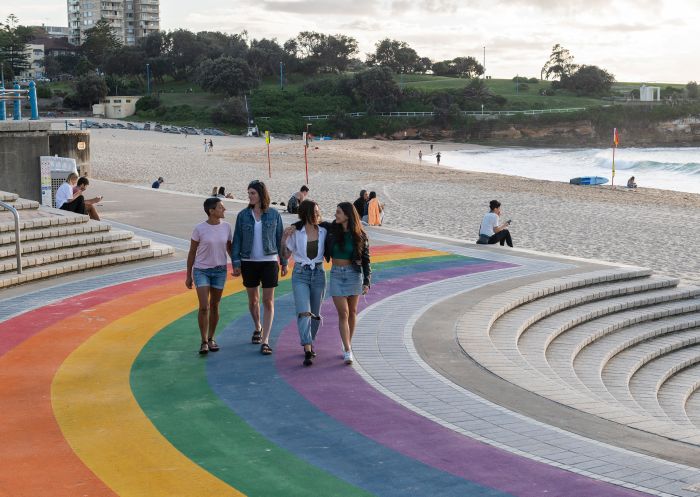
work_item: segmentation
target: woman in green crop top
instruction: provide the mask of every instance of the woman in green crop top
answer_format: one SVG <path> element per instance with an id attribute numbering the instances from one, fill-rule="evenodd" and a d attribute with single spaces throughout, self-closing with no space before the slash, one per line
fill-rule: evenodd
<path id="1" fill-rule="evenodd" d="M 351 344 L 355 326 L 359 296 L 367 293 L 370 287 L 370 267 L 368 238 L 362 227 L 359 216 L 353 205 L 348 202 L 338 204 L 335 216 L 335 222 L 330 226 L 329 233 L 326 239 L 325 259 L 332 259 L 329 290 L 338 313 L 340 334 L 343 345 L 344 362 L 352 365 L 353 359 Z"/>

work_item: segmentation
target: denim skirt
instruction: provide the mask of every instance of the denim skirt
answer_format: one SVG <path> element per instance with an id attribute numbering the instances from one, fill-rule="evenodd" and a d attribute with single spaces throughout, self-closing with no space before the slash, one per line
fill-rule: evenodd
<path id="1" fill-rule="evenodd" d="M 352 266 L 332 266 L 330 273 L 329 295 L 332 297 L 339 296 L 350 296 L 362 294 L 362 286 L 363 281 L 362 272 Z"/>

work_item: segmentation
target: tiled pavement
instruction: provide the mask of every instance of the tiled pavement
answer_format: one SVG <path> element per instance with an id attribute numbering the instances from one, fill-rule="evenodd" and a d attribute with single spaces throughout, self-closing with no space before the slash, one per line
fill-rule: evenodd
<path id="1" fill-rule="evenodd" d="M 354 346 L 356 357 L 355 370 L 378 391 L 414 412 L 447 428 L 475 440 L 545 464 L 591 478 L 654 495 L 687 497 L 698 496 L 697 490 L 690 489 L 700 483 L 700 470 L 633 452 L 576 435 L 523 416 L 486 400 L 454 383 L 438 373 L 421 358 L 412 338 L 414 324 L 429 308 L 459 293 L 474 292 L 492 283 L 575 268 L 576 264 L 565 260 L 542 257 L 496 249 L 487 251 L 428 238 L 419 238 L 376 230 L 371 233 L 372 240 L 385 244 L 401 244 L 437 250 L 504 263 L 511 266 L 482 273 L 463 275 L 416 287 L 393 295 L 364 309 L 360 316 Z M 81 281 L 53 286 L 28 294 L 0 301 L 0 322 L 24 312 L 64 298 L 124 282 L 185 269 L 183 260 L 114 272 L 107 276 L 88 278 Z M 162 235 L 114 222 L 115 227 L 127 229 L 186 251 L 189 242 L 167 235 Z"/>

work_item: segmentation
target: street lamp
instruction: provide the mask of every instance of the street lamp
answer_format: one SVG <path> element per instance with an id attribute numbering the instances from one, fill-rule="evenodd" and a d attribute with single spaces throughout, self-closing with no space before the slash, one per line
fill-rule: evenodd
<path id="1" fill-rule="evenodd" d="M 151 93 L 150 74 L 150 64 L 147 63 L 146 65 L 147 79 L 147 93 L 150 97 Z"/>

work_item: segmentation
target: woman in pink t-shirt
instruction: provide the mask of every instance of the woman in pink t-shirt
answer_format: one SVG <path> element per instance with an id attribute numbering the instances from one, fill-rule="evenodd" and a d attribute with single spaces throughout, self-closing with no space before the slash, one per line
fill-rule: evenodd
<path id="1" fill-rule="evenodd" d="M 219 318 L 219 304 L 222 296 L 227 274 L 227 255 L 231 252 L 232 228 L 230 224 L 222 220 L 224 217 L 225 207 L 219 198 L 212 197 L 205 200 L 203 208 L 209 219 L 195 226 L 192 234 L 190 248 L 187 260 L 187 275 L 185 285 L 190 289 L 195 285 L 199 302 L 198 322 L 201 336 L 200 354 L 219 351 L 219 347 L 214 338 L 215 333 Z"/>

